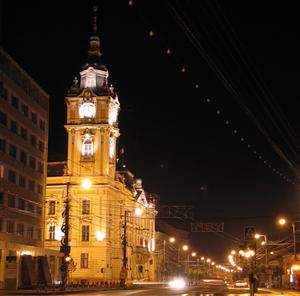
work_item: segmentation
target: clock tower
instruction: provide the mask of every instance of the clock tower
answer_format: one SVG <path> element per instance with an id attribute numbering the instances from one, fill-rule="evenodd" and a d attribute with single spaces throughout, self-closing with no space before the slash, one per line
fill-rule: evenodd
<path id="1" fill-rule="evenodd" d="M 90 46 L 86 63 L 84 64 L 80 73 L 80 86 L 76 78 L 73 80 L 73 84 L 69 90 L 66 100 L 67 106 L 67 124 L 65 125 L 68 135 L 68 162 L 67 160 L 68 175 L 108 176 L 114 179 L 116 168 L 116 146 L 119 135 L 118 122 L 118 115 L 120 107 L 117 95 L 114 91 L 113 85 L 108 86 L 108 78 L 109 74 L 107 68 L 101 63 L 100 39 L 97 35 L 96 17 L 94 17 L 93 33 L 90 39 Z"/>
<path id="2" fill-rule="evenodd" d="M 146 279 L 153 280 L 155 276 L 154 254 L 155 250 L 155 217 L 157 213 L 153 196 L 144 192 L 140 179 L 135 179 L 133 174 L 126 169 L 121 171 L 116 171 L 117 153 L 117 140 L 120 135 L 118 125 L 118 116 L 120 108 L 118 97 L 112 86 L 108 84 L 108 70 L 101 60 L 100 39 L 97 35 L 96 9 L 94 12 L 93 30 L 86 61 L 82 67 L 80 74 L 80 82 L 75 78 L 66 96 L 67 112 L 67 118 L 65 126 L 68 138 L 68 153 L 66 162 L 58 162 L 48 163 L 48 172 L 46 192 L 45 227 L 45 247 L 57 250 L 63 250 L 68 261 L 68 275 L 63 279 L 75 283 L 93 283 L 99 285 L 105 283 L 118 283 L 122 280 Z"/>

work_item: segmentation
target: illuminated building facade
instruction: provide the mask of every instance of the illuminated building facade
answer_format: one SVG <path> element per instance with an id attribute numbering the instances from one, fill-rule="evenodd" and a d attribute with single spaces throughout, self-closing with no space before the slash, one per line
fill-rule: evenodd
<path id="1" fill-rule="evenodd" d="M 64 221 L 63 214 L 67 198 L 69 202 L 69 230 L 68 230 L 71 260 L 69 264 L 69 283 L 119 281 L 122 276 L 121 271 L 126 266 L 127 280 L 140 279 L 150 280 L 154 278 L 155 218 L 156 213 L 153 199 L 143 191 L 141 180 L 135 178 L 124 166 L 121 171 L 117 170 L 117 141 L 120 134 L 118 126 L 118 116 L 120 108 L 118 97 L 112 86 L 108 86 L 108 69 L 101 63 L 100 40 L 97 35 L 96 16 L 95 16 L 87 61 L 83 66 L 80 75 L 80 82 L 75 78 L 66 98 L 67 110 L 67 121 L 65 128 L 68 135 L 68 153 L 66 162 L 49 163 L 46 194 L 45 245 L 56 250 L 61 247 L 61 239 L 65 236 L 61 231 L 61 227 Z M 126 239 L 126 248 L 123 246 Z"/>
<path id="2" fill-rule="evenodd" d="M 48 139 L 48 121 L 49 97 L 37 84 L 4 50 L 0 48 L 0 288 L 15 289 L 19 287 L 35 286 L 40 280 L 35 269 L 41 268 L 43 277 L 49 283 L 55 278 L 58 269 L 52 269 L 52 274 L 49 273 L 49 261 L 53 266 L 59 260 L 57 252 L 43 249 L 44 210 L 43 212 L 45 188 Z"/>

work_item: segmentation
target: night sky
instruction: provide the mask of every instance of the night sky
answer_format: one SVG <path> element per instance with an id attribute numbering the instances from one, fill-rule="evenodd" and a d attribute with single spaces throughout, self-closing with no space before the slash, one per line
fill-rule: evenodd
<path id="1" fill-rule="evenodd" d="M 299 180 L 291 167 L 275 152 L 279 148 L 296 169 L 299 163 L 300 123 L 298 119 L 300 84 L 299 33 L 297 2 L 251 1 L 133 1 L 133 7 L 129 6 L 127 1 L 106 1 L 96 2 L 99 7 L 98 29 L 101 40 L 102 57 L 110 73 L 110 81 L 118 92 L 121 105 L 120 122 L 121 135 L 119 147 L 124 147 L 126 164 L 136 177 L 142 178 L 145 190 L 159 195 L 161 204 L 194 205 L 196 221 L 225 221 L 225 235 L 195 234 L 190 236 L 200 252 L 218 257 L 222 259 L 228 248 L 234 245 L 227 234 L 242 238 L 244 225 L 255 225 L 272 239 L 283 237 L 285 232 L 275 230 L 274 217 L 283 212 L 295 217 L 299 209 L 299 188 L 285 178 L 297 184 Z M 49 161 L 66 160 L 66 134 L 63 126 L 66 120 L 65 96 L 74 76 L 79 77 L 79 72 L 86 57 L 92 22 L 92 2 L 86 1 L 5 1 L 1 5 L 1 43 L 4 48 L 38 83 L 50 96 Z M 180 20 L 184 20 L 193 35 L 188 38 Z M 149 30 L 153 30 L 154 36 L 149 36 Z M 172 54 L 166 54 L 169 47 Z"/>

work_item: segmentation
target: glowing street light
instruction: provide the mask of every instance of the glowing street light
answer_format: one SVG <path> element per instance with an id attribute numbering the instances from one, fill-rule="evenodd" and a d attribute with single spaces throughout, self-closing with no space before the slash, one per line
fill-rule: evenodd
<path id="1" fill-rule="evenodd" d="M 282 226 L 287 224 L 287 219 L 283 217 L 282 217 L 280 218 L 279 218 L 277 222 L 278 222 L 278 224 Z"/>
<path id="2" fill-rule="evenodd" d="M 89 189 L 91 186 L 91 180 L 87 179 L 83 179 L 81 183 L 82 183 L 82 187 L 85 189 Z"/>
<path id="3" fill-rule="evenodd" d="M 186 251 L 190 248 L 186 245 L 183 245 L 182 248 L 183 251 Z"/>
<path id="4" fill-rule="evenodd" d="M 171 243 L 174 243 L 176 239 L 174 237 L 170 237 L 169 240 Z"/>
<path id="5" fill-rule="evenodd" d="M 196 257 L 196 252 L 192 252 L 191 255 L 192 257 Z"/>
<path id="6" fill-rule="evenodd" d="M 205 259 L 205 257 L 203 256 L 200 258 L 203 262 Z"/>
<path id="7" fill-rule="evenodd" d="M 143 209 L 141 207 L 137 207 L 137 209 L 136 207 L 134 212 L 135 216 L 141 216 L 143 212 Z"/>

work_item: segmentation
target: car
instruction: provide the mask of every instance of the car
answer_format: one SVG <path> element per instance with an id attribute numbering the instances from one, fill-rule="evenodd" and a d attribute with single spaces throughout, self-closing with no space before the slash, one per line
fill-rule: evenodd
<path id="1" fill-rule="evenodd" d="M 199 284 L 203 287 L 227 287 L 227 284 L 225 280 L 220 278 L 203 278 L 205 279 L 201 279 Z"/>
<path id="2" fill-rule="evenodd" d="M 248 282 L 245 280 L 238 280 L 234 283 L 234 287 L 239 288 L 247 288 L 248 286 Z"/>

